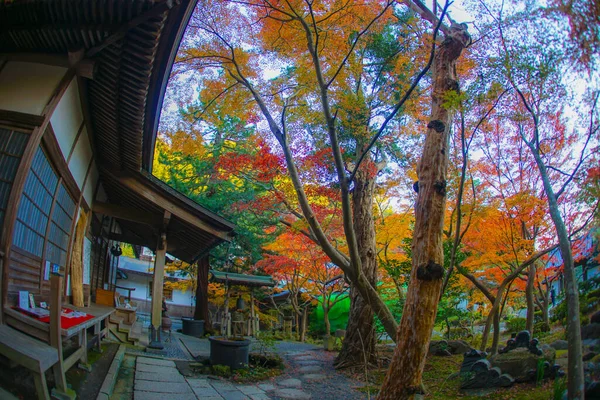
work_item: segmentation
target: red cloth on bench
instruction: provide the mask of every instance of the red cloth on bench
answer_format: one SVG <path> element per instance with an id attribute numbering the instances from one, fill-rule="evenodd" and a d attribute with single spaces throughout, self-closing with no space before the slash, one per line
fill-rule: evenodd
<path id="1" fill-rule="evenodd" d="M 94 315 L 86 314 L 85 316 L 69 318 L 61 315 L 61 329 L 68 329 L 87 321 L 94 318 Z M 25 310 L 17 308 L 21 312 L 42 322 L 50 323 L 50 316 L 38 318 L 32 315 Z M 63 311 L 67 312 L 71 312 L 74 310 L 63 308 Z"/>

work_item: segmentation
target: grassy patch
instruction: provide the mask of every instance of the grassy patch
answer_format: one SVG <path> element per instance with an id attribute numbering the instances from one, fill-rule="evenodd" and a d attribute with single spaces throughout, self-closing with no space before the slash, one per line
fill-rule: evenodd
<path id="1" fill-rule="evenodd" d="M 478 392 L 466 392 L 460 390 L 461 381 L 458 374 L 463 358 L 462 354 L 448 357 L 440 357 L 432 356 L 427 359 L 423 374 L 423 383 L 427 393 L 425 399 L 439 400 L 452 399 L 481 400 L 483 392 L 488 399 L 533 400 L 546 400 L 554 398 L 554 381 L 546 381 L 537 386 L 533 383 L 527 384 L 516 384 L 509 388 L 497 388 Z M 372 395 L 376 395 L 385 377 L 387 368 L 371 369 L 368 373 L 369 378 L 365 385 L 357 390 L 368 392 Z M 348 371 L 346 373 L 351 375 L 352 379 L 364 381 L 364 374 Z"/>
<path id="2" fill-rule="evenodd" d="M 229 366 L 221 365 L 210 365 L 208 358 L 201 362 L 189 364 L 191 368 L 196 374 L 203 375 L 212 375 L 227 379 L 235 382 L 242 383 L 256 382 L 279 376 L 283 371 L 285 367 L 282 359 L 278 355 L 272 354 L 265 354 L 251 353 L 249 356 L 249 365 L 245 368 L 234 370 L 232 371 Z"/>

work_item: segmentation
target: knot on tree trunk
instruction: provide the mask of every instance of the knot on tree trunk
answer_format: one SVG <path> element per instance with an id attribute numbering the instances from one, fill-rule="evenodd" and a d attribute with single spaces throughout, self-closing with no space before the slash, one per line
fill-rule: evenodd
<path id="1" fill-rule="evenodd" d="M 417 269 L 417 279 L 424 281 L 430 281 L 442 279 L 444 275 L 444 271 L 443 267 L 439 264 L 434 262 L 431 259 L 428 263 L 420 265 Z"/>
<path id="2" fill-rule="evenodd" d="M 443 133 L 445 130 L 445 123 L 440 120 L 433 120 L 429 122 L 427 126 L 428 129 L 433 129 L 437 132 L 439 133 Z"/>
<path id="3" fill-rule="evenodd" d="M 463 23 L 453 23 L 448 32 L 442 44 L 442 45 L 448 52 L 447 56 L 448 56 L 447 60 L 450 61 L 456 60 L 460 55 L 463 49 L 470 45 L 471 41 L 471 37 L 468 31 L 468 26 Z"/>
<path id="4" fill-rule="evenodd" d="M 461 92 L 460 91 L 460 89 L 458 81 L 453 79 L 449 79 L 447 83 L 448 87 L 447 88 L 448 91 L 454 91 L 457 93 Z"/>
<path id="5" fill-rule="evenodd" d="M 439 195 L 444 196 L 446 195 L 446 188 L 447 184 L 446 180 L 441 180 L 443 181 L 435 181 L 434 185 L 434 188 Z"/>

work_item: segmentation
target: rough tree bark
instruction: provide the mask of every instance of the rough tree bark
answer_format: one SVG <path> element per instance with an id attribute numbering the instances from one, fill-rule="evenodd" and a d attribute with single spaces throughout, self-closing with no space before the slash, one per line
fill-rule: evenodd
<path id="1" fill-rule="evenodd" d="M 578 284 L 576 279 L 571 244 L 567 230 L 561 214 L 556 195 L 549 178 L 546 166 L 535 144 L 523 138 L 535 159 L 541 176 L 548 203 L 550 214 L 556 230 L 559 242 L 559 247 L 564 266 L 563 273 L 565 286 L 568 316 L 567 325 L 568 357 L 568 399 L 584 399 L 584 378 L 580 314 Z M 536 118 L 532 111 L 535 124 L 535 135 L 539 138 Z"/>
<path id="2" fill-rule="evenodd" d="M 196 304 L 194 314 L 194 320 L 205 320 L 205 331 L 212 331 L 212 326 L 208 306 L 208 272 L 210 268 L 209 260 L 208 256 L 206 256 L 197 262 L 197 277 L 196 300 Z"/>
<path id="3" fill-rule="evenodd" d="M 367 155 L 355 176 L 354 187 L 352 194 L 352 203 L 353 219 L 357 242 L 362 265 L 362 272 L 372 287 L 376 287 L 377 281 L 377 258 L 373 211 L 373 199 L 375 184 L 376 167 L 372 159 Z M 375 351 L 376 337 L 374 322 L 374 313 L 367 300 L 362 297 L 354 284 L 350 292 L 351 305 L 346 333 L 341 350 L 334 364 L 336 368 L 343 368 L 368 363 L 376 364 L 376 355 Z"/>
<path id="4" fill-rule="evenodd" d="M 448 159 L 448 141 L 451 113 L 443 106 L 447 93 L 458 90 L 455 69 L 456 61 L 471 40 L 465 24 L 453 24 L 447 33 L 435 56 L 432 73 L 433 84 L 432 95 L 431 120 L 427 126 L 427 133 L 422 156 L 417 169 L 418 179 L 418 196 L 415 208 L 416 219 L 413 237 L 412 257 L 412 272 L 401 323 L 397 331 L 397 345 L 393 358 L 378 399 L 383 400 L 411 399 L 424 391 L 422 385 L 422 374 L 437 310 L 444 275 L 443 262 L 443 228 L 446 199 L 446 182 Z"/>

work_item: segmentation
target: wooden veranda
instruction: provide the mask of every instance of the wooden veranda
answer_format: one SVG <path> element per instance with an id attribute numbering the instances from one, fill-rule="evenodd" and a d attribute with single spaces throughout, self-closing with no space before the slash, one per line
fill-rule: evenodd
<path id="1" fill-rule="evenodd" d="M 58 392 L 67 393 L 64 370 L 80 361 L 85 363 L 87 350 L 63 359 L 62 342 L 74 339 L 86 350 L 89 338 L 99 342 L 106 333 L 107 319 L 114 308 L 93 305 L 100 290 L 113 290 L 116 267 L 110 250 L 120 242 L 146 246 L 156 253 L 151 329 L 153 345 L 160 348 L 160 321 L 165 258 L 167 252 L 186 262 L 199 262 L 214 246 L 231 239 L 233 225 L 180 194 L 152 176 L 152 164 L 159 117 L 168 77 L 180 41 L 196 2 L 192 0 L 157 0 L 71 1 L 0 1 L 0 163 L 3 167 L 0 172 L 0 354 L 19 360 L 35 373 L 39 398 L 49 396 L 44 375 L 47 369 L 54 369 Z M 19 309 L 19 292 L 33 294 L 37 303 L 45 302 L 51 306 L 50 322 L 45 322 Z M 67 304 L 73 311 L 82 310 L 88 320 L 68 329 L 61 328 L 61 304 Z M 36 343 L 37 352 L 19 353 L 19 343 Z"/>

